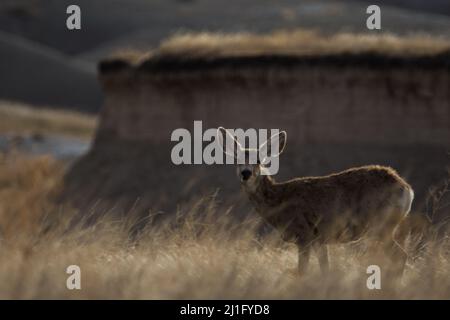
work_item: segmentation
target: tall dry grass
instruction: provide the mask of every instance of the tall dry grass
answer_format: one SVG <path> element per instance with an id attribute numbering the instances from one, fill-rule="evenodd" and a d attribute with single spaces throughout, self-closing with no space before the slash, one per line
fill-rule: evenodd
<path id="1" fill-rule="evenodd" d="M 247 32 L 230 33 L 212 32 L 191 32 L 181 31 L 162 41 L 159 46 L 150 51 L 142 51 L 130 49 L 121 49 L 112 53 L 111 58 L 125 60 L 131 64 L 138 65 L 147 60 L 164 57 L 179 58 L 183 61 L 190 58 L 206 59 L 222 57 L 241 57 L 273 55 L 301 56 L 312 56 L 316 57 L 332 55 L 341 55 L 376 54 L 387 57 L 395 57 L 412 58 L 420 56 L 433 56 L 441 54 L 448 54 L 450 50 L 450 41 L 448 37 L 423 34 L 411 34 L 403 36 L 389 33 L 377 34 L 358 34 L 341 32 L 329 35 L 324 34 L 316 30 L 300 29 L 280 30 L 265 34 L 258 34 Z"/>
<path id="2" fill-rule="evenodd" d="M 239 223 L 233 222 L 227 210 L 221 207 L 212 199 L 200 200 L 197 205 L 181 213 L 172 222 L 146 227 L 131 239 L 130 232 L 135 222 L 132 218 L 122 220 L 102 219 L 93 225 L 82 228 L 69 222 L 76 212 L 55 200 L 61 187 L 62 166 L 57 162 L 47 157 L 27 158 L 17 155 L 0 157 L 0 223 L 1 227 L 0 258 L 0 299 L 16 298 L 101 299 L 158 299 L 267 298 L 279 299 L 320 298 L 402 298 L 450 298 L 450 238 L 429 239 L 420 253 L 411 253 L 402 283 L 392 289 L 382 280 L 382 290 L 368 290 L 366 268 L 370 264 L 377 264 L 381 258 L 371 252 L 369 243 L 347 244 L 330 246 L 331 272 L 325 277 L 321 275 L 315 256 L 307 274 L 297 277 L 292 271 L 296 266 L 296 248 L 280 241 L 275 233 L 263 236 L 256 233 L 260 220 L 250 218 Z M 66 285 L 66 267 L 75 264 L 81 267 L 81 290 L 67 290 Z"/>
<path id="3" fill-rule="evenodd" d="M 331 35 L 324 35 L 317 31 L 300 29 L 289 31 L 282 30 L 263 35 L 250 33 L 235 33 L 231 34 L 202 32 L 198 33 L 179 33 L 162 42 L 153 54 L 157 55 L 192 56 L 206 57 L 215 56 L 242 56 L 272 54 L 295 55 L 303 56 L 308 55 L 318 56 L 336 54 L 343 54 L 376 53 L 388 56 L 400 56 L 404 57 L 439 54 L 450 50 L 450 40 L 444 37 L 433 37 L 428 35 L 416 34 L 405 36 L 398 36 L 394 34 L 367 34 L 339 33 Z"/>

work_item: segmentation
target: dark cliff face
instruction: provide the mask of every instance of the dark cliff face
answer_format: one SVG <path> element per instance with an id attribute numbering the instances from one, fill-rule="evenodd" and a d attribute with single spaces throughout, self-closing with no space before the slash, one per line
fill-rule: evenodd
<path id="1" fill-rule="evenodd" d="M 347 53 L 316 55 L 272 54 L 265 54 L 246 56 L 189 56 L 185 57 L 181 54 L 173 55 L 157 55 L 144 61 L 138 65 L 134 65 L 125 59 L 108 59 L 101 62 L 98 67 L 99 73 L 103 75 L 113 74 L 119 71 L 127 69 L 134 69 L 134 72 L 141 73 L 146 73 L 154 75 L 163 75 L 169 73 L 198 72 L 205 72 L 223 69 L 234 70 L 251 70 L 257 68 L 267 69 L 272 68 L 280 69 L 304 66 L 313 67 L 317 66 L 324 67 L 350 67 L 354 66 L 372 68 L 412 68 L 433 69 L 450 68 L 450 51 L 444 51 L 436 54 L 426 55 L 412 55 L 408 56 L 390 55 L 375 52 Z"/>
<path id="2" fill-rule="evenodd" d="M 444 52 L 436 55 L 399 57 L 370 53 L 321 56 L 288 56 L 284 55 L 182 59 L 169 56 L 152 58 L 137 64 L 121 60 L 109 60 L 99 65 L 100 77 L 106 95 L 96 139 L 92 152 L 78 163 L 68 175 L 68 188 L 74 192 L 79 191 L 79 201 L 89 203 L 99 199 L 132 203 L 139 198 L 144 207 L 174 208 L 177 204 L 220 189 L 218 197 L 227 203 L 227 199 L 236 199 L 240 189 L 232 166 L 175 165 L 171 162 L 170 152 L 175 143 L 170 141 L 171 132 L 178 128 L 185 128 L 192 132 L 194 120 L 202 120 L 203 130 L 220 126 L 228 128 L 279 128 L 287 131 L 289 137 L 286 150 L 281 159 L 278 180 L 307 175 L 322 175 L 360 165 L 375 164 L 392 166 L 400 172 L 416 191 L 418 202 L 422 202 L 429 187 L 445 178 L 450 142 L 450 53 Z"/>
<path id="3" fill-rule="evenodd" d="M 445 52 L 432 56 L 408 56 L 404 58 L 365 53 L 315 57 L 295 56 L 272 56 L 201 58 L 155 57 L 136 65 L 122 60 L 106 61 L 98 67 L 106 96 L 106 101 L 100 123 L 99 135 L 108 141 L 108 135 L 101 132 L 115 133 L 117 139 L 168 143 L 167 138 L 175 128 L 191 128 L 194 120 L 202 120 L 205 128 L 224 126 L 231 128 L 275 128 L 286 129 L 291 138 L 289 143 L 369 143 L 387 146 L 413 144 L 448 145 L 449 127 L 450 75 L 450 52 Z"/>

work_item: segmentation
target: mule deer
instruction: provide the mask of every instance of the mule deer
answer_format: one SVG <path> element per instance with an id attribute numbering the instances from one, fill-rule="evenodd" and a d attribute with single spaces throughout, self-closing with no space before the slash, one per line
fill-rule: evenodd
<path id="1" fill-rule="evenodd" d="M 251 164 L 244 160 L 236 168 L 242 187 L 256 210 L 267 222 L 279 231 L 283 240 L 295 242 L 298 247 L 298 271 L 303 274 L 307 266 L 311 249 L 316 249 L 321 270 L 325 273 L 328 269 L 328 253 L 327 244 L 348 242 L 357 240 L 364 235 L 369 235 L 382 243 L 385 251 L 394 262 L 395 274 L 401 276 L 407 256 L 394 237 L 396 227 L 409 213 L 414 196 L 411 186 L 396 173 L 392 168 L 374 165 L 352 168 L 341 172 L 319 177 L 302 177 L 283 182 L 275 182 L 271 176 L 267 174 L 265 164 L 267 159 L 259 159 L 260 154 L 267 155 L 272 144 L 278 142 L 278 154 L 271 154 L 271 157 L 279 156 L 285 148 L 287 136 L 285 130 L 275 135 L 256 149 L 245 149 L 229 131 L 220 126 L 218 130 L 218 140 L 224 152 L 237 158 L 250 159 L 250 154 L 256 152 L 257 164 Z M 225 138 L 234 140 L 234 146 L 231 151 L 229 145 L 224 143 Z"/>

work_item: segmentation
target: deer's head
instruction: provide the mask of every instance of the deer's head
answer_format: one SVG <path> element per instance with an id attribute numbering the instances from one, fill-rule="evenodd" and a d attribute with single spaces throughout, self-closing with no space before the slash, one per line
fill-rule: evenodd
<path id="1" fill-rule="evenodd" d="M 235 161 L 237 164 L 237 174 L 242 184 L 250 186 L 255 184 L 255 183 L 261 175 L 271 175 L 277 173 L 279 168 L 276 168 L 276 172 L 269 170 L 272 169 L 268 165 L 282 153 L 286 144 L 287 135 L 285 131 L 280 132 L 272 135 L 270 139 L 260 144 L 258 148 L 246 148 L 241 144 L 233 133 L 222 127 L 218 127 L 217 136 L 219 144 L 226 155 L 234 157 Z"/>

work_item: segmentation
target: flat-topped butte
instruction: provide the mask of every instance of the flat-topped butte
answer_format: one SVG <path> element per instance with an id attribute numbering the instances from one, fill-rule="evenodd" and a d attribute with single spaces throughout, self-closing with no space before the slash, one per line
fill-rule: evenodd
<path id="1" fill-rule="evenodd" d="M 163 42 L 159 47 L 149 52 L 128 51 L 118 52 L 100 63 L 99 70 L 103 74 L 131 68 L 136 70 L 154 73 L 180 71 L 196 71 L 208 69 L 226 68 L 248 68 L 263 67 L 270 65 L 290 67 L 300 64 L 360 65 L 373 66 L 402 66 L 445 67 L 450 68 L 450 40 L 446 38 L 437 38 L 424 35 L 413 35 L 402 37 L 390 34 L 374 35 L 347 34 L 343 33 L 327 36 L 311 31 L 281 31 L 265 35 L 242 33 L 235 34 L 189 33 L 176 35 Z"/>

